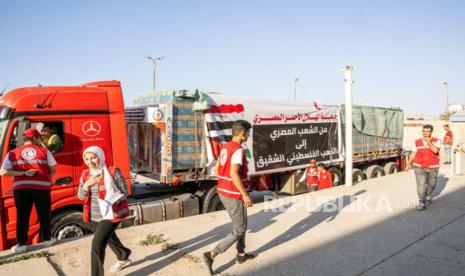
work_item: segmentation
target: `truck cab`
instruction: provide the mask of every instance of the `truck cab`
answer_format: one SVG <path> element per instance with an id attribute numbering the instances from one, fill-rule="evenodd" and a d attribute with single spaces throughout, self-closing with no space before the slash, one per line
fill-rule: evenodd
<path id="1" fill-rule="evenodd" d="M 52 182 L 51 194 L 52 212 L 52 234 L 61 239 L 71 237 L 79 233 L 86 234 L 88 228 L 82 221 L 82 204 L 76 196 L 81 173 L 85 166 L 82 159 L 82 153 L 85 148 L 95 145 L 104 149 L 108 165 L 112 165 L 119 168 L 129 183 L 129 163 L 123 99 L 119 81 L 102 81 L 75 86 L 32 87 L 15 89 L 0 97 L 0 152 L 2 160 L 8 151 L 22 145 L 22 132 L 29 127 L 34 127 L 41 131 L 44 126 L 51 126 L 62 141 L 62 146 L 53 154 L 57 162 L 57 172 Z M 13 195 L 13 177 L 3 176 L 0 180 L 0 250 L 7 249 L 15 243 L 16 221 L 16 210 Z M 29 235 L 29 242 L 34 243 L 39 241 L 39 227 L 38 220 L 35 209 L 31 212 Z M 131 188 L 129 184 L 128 189 L 131 194 Z"/>

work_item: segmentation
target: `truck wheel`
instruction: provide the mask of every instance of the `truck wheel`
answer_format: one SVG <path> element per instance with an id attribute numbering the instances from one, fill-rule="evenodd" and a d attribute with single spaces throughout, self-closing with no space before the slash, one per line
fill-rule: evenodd
<path id="1" fill-rule="evenodd" d="M 225 210 L 225 208 L 223 204 L 220 199 L 218 194 L 215 194 L 210 201 L 209 206 L 209 212 L 213 212 L 218 211 Z"/>
<path id="2" fill-rule="evenodd" d="M 357 168 L 354 168 L 352 172 L 353 178 L 353 183 L 355 184 L 361 182 L 365 179 L 365 174 L 362 172 L 363 171 Z"/>
<path id="3" fill-rule="evenodd" d="M 366 170 L 366 175 L 367 179 L 377 178 L 383 176 L 384 176 L 384 171 L 380 166 L 376 165 L 370 165 Z"/>
<path id="4" fill-rule="evenodd" d="M 342 180 L 341 173 L 339 169 L 335 167 L 332 167 L 327 170 L 330 172 L 331 172 L 333 180 L 333 187 L 337 186 L 342 184 Z"/>
<path id="5" fill-rule="evenodd" d="M 389 162 L 384 165 L 384 169 L 385 175 L 393 174 L 399 172 L 400 170 L 400 169 L 396 162 Z"/>
<path id="6" fill-rule="evenodd" d="M 52 227 L 51 232 L 53 237 L 60 240 L 82 236 L 91 233 L 90 227 L 83 222 L 82 212 L 76 211 L 67 211 L 60 214 L 52 219 Z"/>
<path id="7" fill-rule="evenodd" d="M 201 199 L 202 201 L 202 213 L 214 212 L 216 211 L 225 210 L 225 209 L 221 201 L 217 192 L 217 187 L 213 186 L 203 195 Z"/>

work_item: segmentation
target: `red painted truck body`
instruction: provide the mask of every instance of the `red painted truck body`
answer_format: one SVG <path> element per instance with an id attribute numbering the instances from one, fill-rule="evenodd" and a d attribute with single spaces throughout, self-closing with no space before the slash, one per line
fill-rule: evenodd
<path id="1" fill-rule="evenodd" d="M 57 174 L 53 180 L 64 183 L 59 185 L 52 185 L 52 215 L 73 210 L 82 210 L 82 205 L 76 196 L 81 172 L 85 167 L 82 158 L 83 149 L 92 145 L 97 145 L 104 149 L 108 163 L 121 169 L 124 176 L 129 180 L 129 163 L 123 99 L 119 81 L 102 81 L 71 87 L 35 87 L 15 89 L 0 97 L 0 111 L 1 115 L 0 130 L 0 147 L 2 160 L 6 153 L 18 144 L 17 138 L 21 131 L 20 121 L 26 121 L 30 124 L 52 122 L 60 125 L 60 130 L 63 134 L 63 149 L 54 155 L 57 162 Z M 0 250 L 6 249 L 15 244 L 16 221 L 16 213 L 13 195 L 12 177 L 5 177 L 0 178 Z M 30 219 L 29 242 L 37 243 L 39 230 L 38 218 L 34 208 Z"/>

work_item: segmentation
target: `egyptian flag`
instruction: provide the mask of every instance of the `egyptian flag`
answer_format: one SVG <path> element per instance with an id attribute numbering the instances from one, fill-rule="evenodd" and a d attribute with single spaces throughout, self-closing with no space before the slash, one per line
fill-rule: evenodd
<path id="1" fill-rule="evenodd" d="M 206 130 L 208 139 L 207 148 L 209 158 L 217 159 L 219 154 L 220 149 L 222 144 L 229 142 L 232 138 L 232 124 L 237 120 L 244 118 L 244 107 L 241 103 L 236 105 L 215 105 L 204 111 L 205 120 L 206 124 Z"/>

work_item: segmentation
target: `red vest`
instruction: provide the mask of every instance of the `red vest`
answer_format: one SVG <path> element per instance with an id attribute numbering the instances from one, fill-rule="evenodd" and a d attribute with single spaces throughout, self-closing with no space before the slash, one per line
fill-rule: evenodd
<path id="1" fill-rule="evenodd" d="M 241 194 L 238 189 L 234 185 L 230 174 L 231 164 L 231 160 L 232 156 L 237 150 L 241 148 L 241 145 L 233 141 L 226 143 L 221 150 L 219 158 L 218 175 L 218 181 L 217 192 L 221 195 L 229 198 L 236 199 L 241 199 Z M 247 166 L 247 159 L 244 153 L 242 156 L 242 165 L 239 171 L 239 175 L 245 188 L 248 189 Z"/>
<path id="2" fill-rule="evenodd" d="M 309 166 L 306 170 L 307 178 L 306 176 L 307 185 L 310 186 L 318 186 L 319 179 L 319 175 L 317 167 L 316 169 L 315 167 L 313 172 L 310 171 L 310 167 Z"/>
<path id="3" fill-rule="evenodd" d="M 444 138 L 444 144 L 448 145 L 452 145 L 453 143 L 453 134 L 451 130 L 448 130 L 445 135 Z"/>
<path id="4" fill-rule="evenodd" d="M 110 221 L 116 223 L 117 222 L 121 221 L 129 215 L 128 203 L 126 199 L 125 200 L 121 200 L 112 206 L 113 211 L 117 217 Z M 91 197 L 91 191 L 89 188 L 89 192 L 87 197 L 84 201 L 83 219 L 85 223 L 90 221 Z M 98 184 L 99 198 L 104 200 L 106 193 L 106 191 L 103 176 Z M 81 177 L 84 184 L 90 177 L 90 170 L 86 168 L 82 173 Z M 108 169 L 113 179 L 115 179 L 115 173 L 116 169 L 113 167 L 109 167 Z"/>
<path id="5" fill-rule="evenodd" d="M 51 190 L 51 180 L 50 171 L 47 158 L 47 149 L 33 144 L 27 144 L 9 152 L 8 156 L 12 166 L 12 170 L 19 171 L 26 171 L 30 169 L 36 169 L 37 171 L 34 176 L 30 177 L 28 176 L 15 176 L 13 183 L 14 190 L 24 189 Z"/>
<path id="6" fill-rule="evenodd" d="M 439 151 L 438 153 L 434 153 L 428 146 L 423 144 L 423 139 L 419 139 L 415 141 L 415 145 L 417 150 L 415 158 L 413 162 L 413 166 L 419 168 L 431 169 L 435 168 L 439 168 L 439 162 L 440 164 L 439 155 Z M 431 142 L 434 144 L 439 140 L 436 138 L 432 138 Z"/>
<path id="7" fill-rule="evenodd" d="M 327 171 L 325 172 L 319 172 L 319 181 L 318 190 L 326 189 L 328 188 L 332 188 L 333 186 L 333 184 L 331 172 Z"/>

